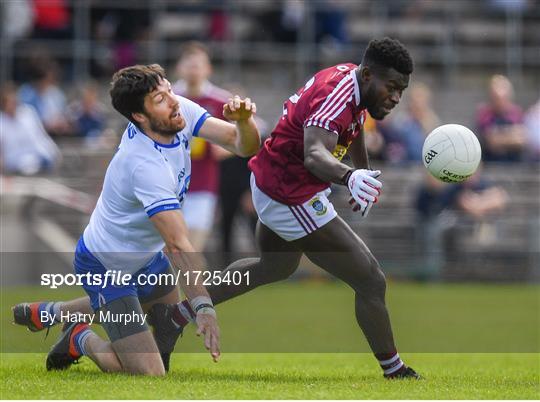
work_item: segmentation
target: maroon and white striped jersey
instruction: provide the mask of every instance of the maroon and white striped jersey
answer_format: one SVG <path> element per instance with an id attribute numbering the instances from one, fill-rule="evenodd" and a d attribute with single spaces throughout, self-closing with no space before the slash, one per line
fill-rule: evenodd
<path id="1" fill-rule="evenodd" d="M 359 88 L 355 73 L 356 64 L 341 64 L 322 70 L 316 74 L 301 88 L 284 103 L 283 114 L 277 125 L 256 156 L 250 160 L 249 166 L 255 176 L 257 187 L 273 199 L 288 205 L 298 205 L 308 200 L 315 194 L 329 187 L 331 183 L 322 181 L 310 173 L 304 166 L 304 128 L 311 126 L 320 127 L 328 131 L 328 135 L 338 135 L 338 141 L 333 153 L 336 158 L 342 159 L 351 143 L 359 134 L 365 119 L 365 109 L 361 109 Z"/>

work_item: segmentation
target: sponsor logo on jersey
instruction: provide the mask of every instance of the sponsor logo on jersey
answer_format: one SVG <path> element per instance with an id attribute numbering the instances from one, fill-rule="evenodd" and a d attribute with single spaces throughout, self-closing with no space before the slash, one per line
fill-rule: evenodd
<path id="1" fill-rule="evenodd" d="M 425 154 L 424 159 L 427 165 L 428 164 L 429 164 L 438 153 L 434 150 L 430 150 Z"/>
<path id="2" fill-rule="evenodd" d="M 332 153 L 335 158 L 341 161 L 342 159 L 345 155 L 347 153 L 348 147 L 347 147 L 343 145 L 337 144 Z"/>
<path id="3" fill-rule="evenodd" d="M 322 203 L 318 197 L 316 197 L 311 200 L 310 199 L 309 205 L 314 209 L 317 216 L 321 216 L 325 214 L 327 211 L 327 207 Z"/>

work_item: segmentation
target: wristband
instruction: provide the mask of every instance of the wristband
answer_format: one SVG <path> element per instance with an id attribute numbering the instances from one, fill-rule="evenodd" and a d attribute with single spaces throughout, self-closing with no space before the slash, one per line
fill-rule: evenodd
<path id="1" fill-rule="evenodd" d="M 212 307 L 213 309 L 213 304 L 211 298 L 206 296 L 197 296 L 190 300 L 190 304 L 193 310 L 197 313 L 199 309 L 206 307 Z"/>
<path id="2" fill-rule="evenodd" d="M 348 181 L 350 177 L 354 171 L 354 169 L 349 169 L 346 174 L 341 178 L 341 184 L 348 186 Z"/>
<path id="3" fill-rule="evenodd" d="M 212 308 L 213 310 L 214 306 L 212 304 L 204 303 L 199 305 L 198 305 L 194 312 L 198 313 L 201 309 L 208 308 Z"/>
<path id="4" fill-rule="evenodd" d="M 216 312 L 214 308 L 213 307 L 205 306 L 207 307 L 202 307 L 198 310 L 197 311 L 197 315 L 199 314 L 203 314 L 210 315 L 214 317 L 216 317 Z"/>

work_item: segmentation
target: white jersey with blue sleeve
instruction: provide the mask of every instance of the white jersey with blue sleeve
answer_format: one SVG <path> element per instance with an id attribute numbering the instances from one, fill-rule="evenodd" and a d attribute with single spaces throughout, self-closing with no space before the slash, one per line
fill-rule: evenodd
<path id="1" fill-rule="evenodd" d="M 83 239 L 87 248 L 103 265 L 106 269 L 134 273 L 144 267 L 164 246 L 164 241 L 149 218 L 162 211 L 181 209 L 189 184 L 191 175 L 190 144 L 192 136 L 197 136 L 201 126 L 210 115 L 201 107 L 188 99 L 178 96 L 180 103 L 180 109 L 186 123 L 184 129 L 177 133 L 175 140 L 170 144 L 161 144 L 154 141 L 130 122 L 127 126 L 118 149 L 110 163 L 105 176 L 102 192 L 83 235 Z"/>

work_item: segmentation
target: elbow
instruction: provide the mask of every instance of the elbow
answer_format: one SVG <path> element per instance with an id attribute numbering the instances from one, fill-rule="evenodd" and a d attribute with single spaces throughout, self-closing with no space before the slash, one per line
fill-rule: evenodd
<path id="1" fill-rule="evenodd" d="M 312 172 L 315 167 L 317 163 L 316 161 L 316 157 L 312 154 L 314 153 L 309 153 L 305 155 L 304 160 L 304 166 L 308 171 Z"/>

